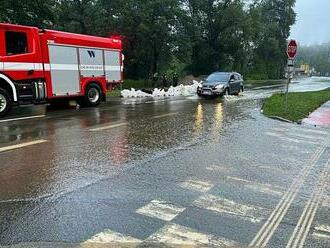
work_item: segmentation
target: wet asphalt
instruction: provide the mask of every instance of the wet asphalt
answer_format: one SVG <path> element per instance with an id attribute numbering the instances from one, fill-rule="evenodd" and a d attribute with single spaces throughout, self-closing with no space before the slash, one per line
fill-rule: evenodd
<path id="1" fill-rule="evenodd" d="M 204 100 L 195 96 L 151 99 L 112 99 L 98 108 L 48 110 L 43 106 L 28 106 L 17 109 L 4 120 L 0 120 L 0 246 L 27 247 L 111 247 L 115 245 L 126 246 L 176 246 L 180 245 L 222 247 L 228 246 L 241 247 L 330 247 L 330 190 L 329 185 L 330 129 L 281 122 L 264 117 L 260 112 L 264 98 L 274 92 L 283 91 L 283 87 L 268 87 L 249 90 L 239 97 L 233 96 L 222 99 Z M 15 120 L 24 117 L 33 118 Z"/>

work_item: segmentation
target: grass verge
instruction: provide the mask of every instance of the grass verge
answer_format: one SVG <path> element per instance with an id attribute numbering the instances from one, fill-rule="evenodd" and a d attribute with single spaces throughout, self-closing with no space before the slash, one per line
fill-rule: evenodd
<path id="1" fill-rule="evenodd" d="M 284 118 L 288 120 L 296 122 L 301 120 L 304 118 L 308 117 L 309 114 L 321 106 L 321 105 L 330 100 L 330 88 L 325 90 L 313 92 L 289 93 L 288 98 L 288 109 L 285 108 L 285 93 L 281 93 L 275 94 L 265 100 L 263 108 L 263 112 L 267 117 L 274 116 Z"/>

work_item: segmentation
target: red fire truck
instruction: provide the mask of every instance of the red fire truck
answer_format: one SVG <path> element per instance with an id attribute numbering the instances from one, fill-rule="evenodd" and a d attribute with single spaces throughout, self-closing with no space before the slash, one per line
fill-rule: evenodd
<path id="1" fill-rule="evenodd" d="M 39 104 L 66 101 L 73 99 L 86 106 L 95 106 L 99 105 L 101 101 L 105 100 L 107 90 L 111 90 L 123 81 L 123 66 L 122 41 L 120 36 L 113 36 L 106 38 L 76 34 L 51 30 L 41 30 L 35 27 L 24 26 L 0 23 L 0 117 L 5 115 L 13 105 L 24 104 Z"/>

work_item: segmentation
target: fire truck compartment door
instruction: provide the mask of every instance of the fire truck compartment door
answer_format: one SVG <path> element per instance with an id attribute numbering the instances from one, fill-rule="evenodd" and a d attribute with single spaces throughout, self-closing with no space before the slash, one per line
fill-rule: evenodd
<path id="1" fill-rule="evenodd" d="M 121 55 L 119 51 L 105 51 L 105 62 L 106 80 L 109 82 L 113 82 L 113 81 L 117 82 L 121 80 L 121 62 L 120 57 Z"/>
<path id="2" fill-rule="evenodd" d="M 97 77 L 104 76 L 105 72 L 104 70 L 103 55 L 103 51 L 99 49 L 93 49 L 79 48 L 80 66 L 81 76 L 86 77 Z"/>
<path id="3" fill-rule="evenodd" d="M 77 48 L 72 47 L 68 47 L 56 45 L 49 45 L 50 70 L 51 74 L 52 86 L 53 90 L 53 94 L 57 96 L 71 95 L 78 94 L 80 91 L 79 73 Z"/>

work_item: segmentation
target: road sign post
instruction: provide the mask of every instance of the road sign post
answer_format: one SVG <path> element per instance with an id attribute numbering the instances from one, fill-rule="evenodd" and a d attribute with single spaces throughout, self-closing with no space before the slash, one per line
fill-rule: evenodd
<path id="1" fill-rule="evenodd" d="M 287 47 L 287 54 L 288 58 L 287 69 L 288 79 L 286 89 L 285 106 L 286 112 L 288 108 L 288 99 L 289 85 L 290 85 L 294 70 L 294 60 L 297 54 L 297 48 L 298 46 L 296 41 L 294 40 L 290 40 Z"/>

